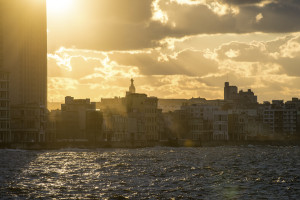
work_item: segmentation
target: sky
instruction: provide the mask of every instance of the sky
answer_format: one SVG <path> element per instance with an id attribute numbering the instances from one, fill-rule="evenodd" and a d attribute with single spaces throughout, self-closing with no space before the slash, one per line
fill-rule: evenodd
<path id="1" fill-rule="evenodd" d="M 293 97 L 300 97 L 300 22 L 300 0 L 295 0 L 47 0 L 48 24 L 48 102 L 62 102 L 65 96 L 73 96 L 77 98 L 89 98 L 93 101 L 98 101 L 102 98 L 124 96 L 129 87 L 131 77 L 135 80 L 136 91 L 161 98 L 185 98 L 200 97 L 208 99 L 223 99 L 224 82 L 229 81 L 231 85 L 235 85 L 244 90 L 251 88 L 258 97 L 258 102 L 269 101 L 273 99 L 289 100 Z"/>

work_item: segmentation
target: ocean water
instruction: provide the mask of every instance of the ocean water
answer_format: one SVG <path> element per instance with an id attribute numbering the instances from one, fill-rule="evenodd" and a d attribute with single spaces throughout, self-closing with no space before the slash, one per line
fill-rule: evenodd
<path id="1" fill-rule="evenodd" d="M 0 195 L 1 199 L 117 199 L 300 199 L 300 147 L 250 146 L 238 146 L 234 147 L 227 146 L 223 147 L 195 148 L 175 148 L 163 147 L 132 149 L 67 149 L 47 151 L 0 150 Z"/>

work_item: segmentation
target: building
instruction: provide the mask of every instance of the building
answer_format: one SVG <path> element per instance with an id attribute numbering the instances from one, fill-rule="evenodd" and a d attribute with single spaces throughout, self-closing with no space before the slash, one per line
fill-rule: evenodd
<path id="1" fill-rule="evenodd" d="M 48 118 L 47 125 L 47 132 L 46 136 L 48 142 L 53 142 L 57 141 L 59 142 L 63 141 L 72 142 L 90 142 L 94 143 L 102 139 L 102 127 L 103 119 L 102 112 L 96 109 L 96 102 L 90 102 L 90 99 L 74 99 L 74 97 L 68 96 L 65 99 L 65 103 L 61 105 L 61 110 L 54 110 L 48 113 L 47 118 Z"/>
<path id="2" fill-rule="evenodd" d="M 213 131 L 213 140 L 229 140 L 228 131 L 228 111 L 223 111 L 219 110 L 221 111 L 215 111 L 214 114 Z"/>
<path id="3" fill-rule="evenodd" d="M 164 136 L 163 140 L 180 140 L 191 139 L 192 137 L 190 134 L 188 119 L 185 111 L 180 109 L 181 110 L 176 110 L 172 112 L 170 111 L 166 113 L 163 113 L 164 132 L 163 136 Z"/>
<path id="4" fill-rule="evenodd" d="M 109 99 L 101 99 L 100 108 L 103 112 L 104 116 L 104 122 L 103 126 L 104 130 L 107 140 L 116 141 L 156 141 L 160 140 L 160 136 L 162 132 L 162 110 L 158 108 L 158 99 L 155 97 L 148 97 L 146 94 L 136 93 L 133 79 L 131 79 L 131 84 L 129 87 L 129 91 L 126 92 L 126 96 L 121 98 L 117 97 Z"/>
<path id="5" fill-rule="evenodd" d="M 207 104 L 199 103 L 196 104 L 192 103 L 184 103 L 180 109 L 184 111 L 188 126 L 188 129 L 186 130 L 187 134 L 187 139 L 206 141 L 212 140 L 213 130 L 213 126 L 214 112 L 220 109 L 218 108 L 220 107 Z"/>
<path id="6" fill-rule="evenodd" d="M 45 112 L 47 101 L 47 28 L 46 5 L 46 0 L 0 0 L 0 68 L 8 72 L 10 77 L 9 86 L 9 93 L 11 116 L 11 127 L 12 141 L 17 141 L 28 138 L 28 141 L 41 142 L 45 140 Z M 29 114 L 34 114 L 34 116 L 29 116 Z"/>
<path id="7" fill-rule="evenodd" d="M 246 91 L 240 90 L 238 96 L 239 96 L 239 100 L 243 102 L 252 103 L 257 103 L 257 96 L 255 96 L 253 91 L 250 89 L 249 89 Z"/>
<path id="8" fill-rule="evenodd" d="M 158 99 L 155 97 L 149 97 L 148 98 L 146 94 L 130 93 L 126 95 L 126 105 L 128 116 L 138 119 L 141 121 L 140 123 L 144 124 L 145 130 L 145 134 L 146 140 L 151 141 L 158 141 L 159 139 L 159 117 L 162 113 L 162 109 L 158 109 Z"/>
<path id="9" fill-rule="evenodd" d="M 8 73 L 4 71 L 0 71 L 0 143 L 7 143 L 11 142 L 12 137 L 11 139 L 10 122 L 10 107 L 9 102 L 9 75 Z"/>
<path id="10" fill-rule="evenodd" d="M 94 113 L 92 112 L 96 112 L 96 103 L 90 101 L 90 99 L 74 99 L 74 97 L 68 96 L 65 99 L 65 103 L 61 105 L 61 113 L 58 118 L 57 125 L 57 140 L 80 141 L 86 141 L 90 138 L 93 138 L 91 131 L 98 126 L 97 121 L 99 116 L 101 121 L 101 114 Z M 97 120 L 95 121 L 87 122 L 87 119 L 92 120 Z M 87 128 L 87 125 L 91 125 L 91 127 Z M 89 129 L 89 133 L 87 133 L 87 129 Z"/>
<path id="11" fill-rule="evenodd" d="M 239 109 L 237 110 L 228 110 L 228 132 L 229 140 L 246 140 L 249 138 L 254 138 L 260 135 L 262 135 L 263 131 L 263 124 L 260 118 L 256 109 Z"/>
<path id="12" fill-rule="evenodd" d="M 12 105 L 10 106 L 11 110 L 11 128 L 12 142 L 44 142 L 46 137 L 45 135 L 46 123 L 46 109 L 42 106 L 38 106 L 35 104 L 29 104 L 25 105 Z"/>
<path id="13" fill-rule="evenodd" d="M 104 112 L 104 122 L 103 126 L 104 132 L 104 140 L 106 141 L 119 142 L 129 142 L 137 140 L 142 140 L 141 135 L 144 135 L 144 126 L 140 131 L 138 125 L 138 119 L 130 117 L 116 113 L 112 113 Z"/>
<path id="14" fill-rule="evenodd" d="M 86 113 L 86 137 L 89 142 L 93 142 L 94 143 L 103 140 L 102 128 L 103 122 L 103 113 L 98 110 L 93 110 L 93 109 L 91 110 L 87 110 Z"/>
<path id="15" fill-rule="evenodd" d="M 296 133 L 299 138 L 300 136 L 300 101 L 299 99 L 294 97 L 291 101 L 287 101 L 285 104 L 286 108 L 291 109 L 295 109 L 297 113 L 297 128 Z"/>
<path id="16" fill-rule="evenodd" d="M 46 135 L 46 141 L 49 142 L 56 142 L 57 140 L 57 122 L 61 115 L 61 110 L 51 110 L 51 111 L 47 113 L 47 118 Z"/>
<path id="17" fill-rule="evenodd" d="M 257 104 L 257 96 L 254 95 L 254 92 L 250 89 L 249 89 L 246 91 L 240 90 L 238 94 L 238 88 L 235 86 L 231 86 L 230 87 L 229 82 L 225 82 L 224 93 L 224 100 L 227 101 L 232 101 L 239 104 Z"/>
<path id="18" fill-rule="evenodd" d="M 238 89 L 236 86 L 231 86 L 230 87 L 229 82 L 225 82 L 224 93 L 224 100 L 226 101 L 231 100 L 235 100 L 237 99 L 237 95 Z"/>
<path id="19" fill-rule="evenodd" d="M 271 105 L 269 102 L 264 102 L 263 124 L 267 125 L 267 129 L 264 131 L 270 135 L 277 136 L 291 135 L 295 135 L 297 130 L 297 110 L 289 105 L 284 104 L 284 100 L 273 100 Z"/>

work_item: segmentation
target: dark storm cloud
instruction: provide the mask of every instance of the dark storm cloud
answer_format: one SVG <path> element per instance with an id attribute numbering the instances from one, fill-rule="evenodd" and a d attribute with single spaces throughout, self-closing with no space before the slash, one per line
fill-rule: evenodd
<path id="1" fill-rule="evenodd" d="M 159 46 L 159 40 L 168 37 L 179 37 L 201 34 L 236 33 L 267 32 L 271 33 L 294 32 L 300 30 L 300 1 L 296 0 L 280 0 L 267 3 L 263 6 L 257 6 L 257 3 L 264 2 L 259 0 L 249 1 L 251 0 L 229 0 L 217 1 L 239 9 L 239 13 L 230 12 L 230 8 L 226 13 L 218 13 L 213 9 L 211 4 L 205 5 L 201 4 L 195 5 L 179 4 L 173 1 L 163 0 L 158 4 L 160 8 L 168 17 L 167 24 L 152 20 L 153 0 L 88 0 L 75 0 L 74 2 L 78 5 L 73 13 L 77 14 L 70 16 L 57 16 L 57 21 L 50 18 L 48 25 L 50 31 L 48 35 L 50 41 L 49 50 L 51 51 L 55 50 L 60 46 L 70 47 L 74 46 L 81 49 L 91 49 L 108 51 L 111 50 L 125 50 L 149 48 Z M 255 17 L 261 15 L 259 20 Z"/>
<path id="2" fill-rule="evenodd" d="M 300 16 L 300 6 L 299 8 L 300 3 L 295 1 L 288 1 L 284 2 L 286 1 L 281 1 L 277 3 L 272 3 L 267 5 L 263 7 L 251 7 L 253 6 L 246 7 L 242 7 L 241 11 L 241 15 L 243 13 L 251 13 L 253 14 L 258 13 L 262 13 L 263 17 L 263 19 L 258 23 L 254 23 L 252 28 L 254 32 L 255 30 L 265 32 L 295 32 L 300 30 L 300 23 L 298 23 Z"/>
<path id="3" fill-rule="evenodd" d="M 176 23 L 176 28 L 173 28 L 171 32 L 179 35 L 183 34 L 187 35 L 194 34 L 228 33 L 240 33 L 263 32 L 294 32 L 300 30 L 300 23 L 297 22 L 300 17 L 300 1 L 284 0 L 279 1 L 275 1 L 272 3 L 267 4 L 261 7 L 254 4 L 246 4 L 236 5 L 239 10 L 238 15 L 233 12 L 222 13 L 219 10 L 219 16 L 217 11 L 215 12 L 207 6 L 201 4 L 199 5 L 180 5 L 176 3 L 165 4 L 161 4 L 162 9 L 165 10 L 169 18 L 169 22 Z M 259 14 L 263 15 L 261 21 L 256 21 L 256 16 Z"/>

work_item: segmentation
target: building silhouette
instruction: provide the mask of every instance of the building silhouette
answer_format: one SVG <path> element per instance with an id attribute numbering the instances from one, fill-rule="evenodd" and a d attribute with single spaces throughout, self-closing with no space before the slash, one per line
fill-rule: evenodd
<path id="1" fill-rule="evenodd" d="M 90 102 L 90 99 L 76 99 L 70 96 L 65 96 L 65 103 L 61 105 L 61 110 L 53 110 L 47 114 L 47 132 L 46 136 L 47 138 L 47 142 L 87 142 L 94 143 L 101 139 L 102 127 L 103 119 L 102 112 L 96 109 L 96 102 Z"/>
<path id="2" fill-rule="evenodd" d="M 45 111 L 47 103 L 47 28 L 46 5 L 46 0 L 0 0 L 0 69 L 9 73 L 9 96 L 11 115 L 11 141 L 16 142 L 39 142 L 44 141 L 45 135 L 44 127 L 45 125 Z"/>
<path id="3" fill-rule="evenodd" d="M 135 93 L 135 87 L 133 82 L 135 81 L 132 79 L 131 80 L 131 84 L 129 88 L 129 93 Z"/>
<path id="4" fill-rule="evenodd" d="M 238 87 L 229 85 L 229 82 L 225 82 L 224 93 L 224 100 L 227 102 L 234 102 L 234 103 L 239 105 L 252 104 L 257 104 L 257 97 L 251 89 L 249 89 L 246 91 L 240 90 L 238 93 Z"/>
<path id="5" fill-rule="evenodd" d="M 224 100 L 226 101 L 230 100 L 234 100 L 237 99 L 238 93 L 237 95 L 238 90 L 237 86 L 231 86 L 230 87 L 229 82 L 225 82 L 224 93 Z"/>

